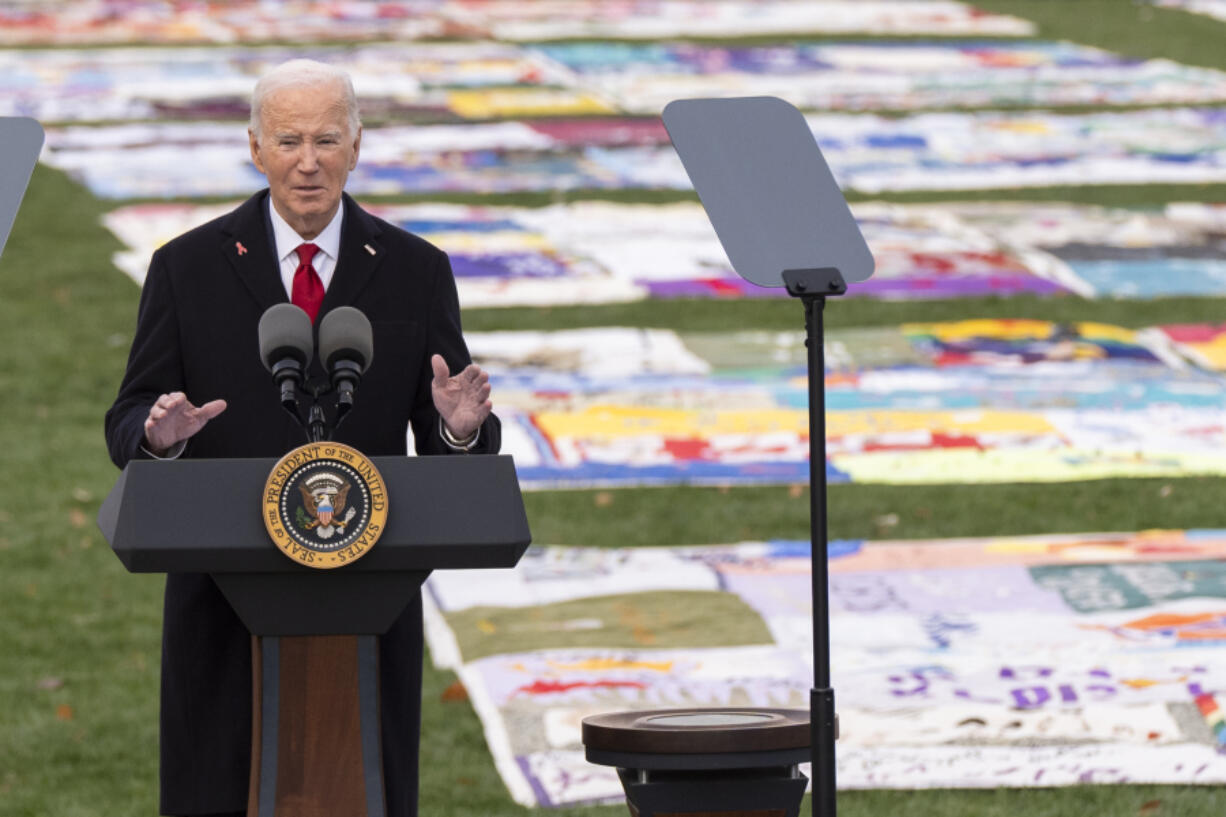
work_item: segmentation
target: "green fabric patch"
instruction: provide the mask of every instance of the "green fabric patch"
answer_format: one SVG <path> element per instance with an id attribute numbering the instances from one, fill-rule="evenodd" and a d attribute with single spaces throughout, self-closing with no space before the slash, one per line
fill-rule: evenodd
<path id="1" fill-rule="evenodd" d="M 1135 609 L 1186 598 L 1226 598 L 1226 562 L 1213 560 L 1066 566 L 1039 566 L 1030 568 L 1031 575 L 1038 586 L 1058 592 L 1069 606 L 1082 613 Z"/>
<path id="2" fill-rule="evenodd" d="M 773 638 L 760 615 L 735 594 L 715 591 L 657 591 L 572 600 L 527 608 L 481 606 L 445 615 L 456 637 L 465 663 L 492 655 L 544 649 L 602 648 L 649 648 L 660 649 L 746 646 L 773 643 Z"/>

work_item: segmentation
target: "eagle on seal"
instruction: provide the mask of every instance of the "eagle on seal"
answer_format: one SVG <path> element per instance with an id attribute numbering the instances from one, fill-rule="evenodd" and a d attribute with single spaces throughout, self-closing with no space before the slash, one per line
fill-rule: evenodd
<path id="1" fill-rule="evenodd" d="M 327 529 L 336 518 L 338 528 L 344 528 L 345 522 L 341 520 L 341 514 L 346 506 L 348 493 L 351 487 L 350 482 L 345 482 L 334 494 L 328 491 L 320 491 L 315 495 L 304 485 L 300 483 L 298 487 L 302 495 L 304 507 L 314 520 L 307 525 L 307 529 L 312 529 L 319 526 Z"/>

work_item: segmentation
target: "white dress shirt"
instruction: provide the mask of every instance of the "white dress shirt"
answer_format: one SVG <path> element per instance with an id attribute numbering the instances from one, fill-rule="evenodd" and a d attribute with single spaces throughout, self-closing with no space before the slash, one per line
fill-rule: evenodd
<path id="1" fill-rule="evenodd" d="M 306 241 L 280 216 L 269 197 L 268 206 L 274 237 L 275 249 L 286 294 L 292 298 L 292 288 L 294 275 L 299 265 L 297 249 L 302 243 L 312 243 L 319 247 L 312 260 L 312 264 L 320 278 L 325 292 L 331 282 L 339 254 L 344 207 L 340 206 L 328 225 L 313 239 Z"/>

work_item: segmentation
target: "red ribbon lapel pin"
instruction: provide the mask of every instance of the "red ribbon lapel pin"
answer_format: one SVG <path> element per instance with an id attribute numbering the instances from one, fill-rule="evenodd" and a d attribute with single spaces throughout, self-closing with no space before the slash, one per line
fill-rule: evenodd
<path id="1" fill-rule="evenodd" d="M 239 256 L 245 255 L 248 251 L 246 247 L 240 241 L 236 241 L 235 245 Z"/>

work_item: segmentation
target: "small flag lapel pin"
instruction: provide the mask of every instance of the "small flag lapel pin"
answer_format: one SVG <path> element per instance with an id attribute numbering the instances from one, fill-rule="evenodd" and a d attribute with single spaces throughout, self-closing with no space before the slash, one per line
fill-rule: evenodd
<path id="1" fill-rule="evenodd" d="M 247 253 L 248 251 L 246 247 L 240 241 L 236 241 L 236 247 L 238 255 L 241 256 Z"/>
<path id="2" fill-rule="evenodd" d="M 376 250 L 369 244 L 365 244 L 364 249 L 372 256 L 376 256 Z"/>

